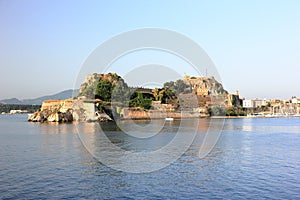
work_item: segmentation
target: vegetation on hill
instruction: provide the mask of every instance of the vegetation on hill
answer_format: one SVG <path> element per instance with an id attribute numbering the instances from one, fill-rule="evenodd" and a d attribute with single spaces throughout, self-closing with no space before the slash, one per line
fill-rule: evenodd
<path id="1" fill-rule="evenodd" d="M 200 88 L 211 92 L 212 95 L 226 96 L 227 91 L 223 89 L 223 85 L 219 83 L 212 77 L 194 77 L 182 80 L 171 81 L 164 83 L 163 88 L 154 88 L 153 90 L 145 88 L 137 88 L 129 87 L 122 78 L 115 73 L 99 74 L 94 73 L 87 76 L 84 83 L 81 86 L 77 97 L 81 97 L 83 96 L 89 99 L 99 99 L 103 102 L 102 105 L 113 104 L 124 107 L 138 107 L 148 110 L 151 106 L 153 101 L 158 101 L 164 104 L 170 104 L 177 109 L 180 107 L 179 102 L 182 104 L 192 104 L 190 105 L 182 105 L 186 108 L 190 108 L 191 110 L 200 106 L 206 106 L 205 104 L 211 100 L 210 98 L 204 96 L 205 102 L 201 103 L 201 96 L 198 96 L 198 100 L 194 101 L 190 96 L 194 96 L 196 92 L 195 88 Z M 226 110 L 216 107 L 211 107 L 209 111 L 210 115 L 226 115 Z"/>
<path id="2" fill-rule="evenodd" d="M 180 80 L 174 81 L 176 82 L 172 81 L 164 83 L 164 88 L 167 88 L 173 92 L 177 94 L 184 93 L 191 93 L 192 89 L 190 84 L 185 83 L 183 80 L 179 79 Z"/>
<path id="3" fill-rule="evenodd" d="M 208 112 L 210 116 L 225 116 L 226 112 L 226 109 L 224 107 L 218 106 L 213 106 L 208 108 Z"/>
<path id="4" fill-rule="evenodd" d="M 226 116 L 246 116 L 246 110 L 244 108 L 240 107 L 230 107 L 232 108 L 227 108 L 226 112 Z"/>
<path id="5" fill-rule="evenodd" d="M 127 93 L 128 87 L 127 85 L 122 78 L 115 73 L 102 74 L 98 74 L 94 73 L 87 76 L 85 81 L 81 86 L 78 94 L 77 97 L 84 96 L 90 99 L 100 99 L 103 101 L 107 101 L 107 102 L 111 101 L 113 96 L 113 99 L 117 99 L 121 98 L 122 101 L 125 92 L 126 93 Z"/>
<path id="6" fill-rule="evenodd" d="M 130 100 L 129 101 L 129 106 L 132 107 L 140 107 L 145 109 L 149 109 L 151 107 L 152 101 L 154 99 L 149 98 L 145 98 L 141 92 L 135 92 L 132 96 Z"/>
<path id="7" fill-rule="evenodd" d="M 151 105 L 153 98 L 146 97 L 145 95 L 140 92 L 136 91 L 139 88 L 131 88 L 126 84 L 122 78 L 115 73 L 109 73 L 107 74 L 91 74 L 87 76 L 85 82 L 81 85 L 79 93 L 76 97 L 84 96 L 90 99 L 99 99 L 105 102 L 116 102 L 120 104 L 129 106 L 130 107 L 141 107 L 145 109 L 149 109 Z"/>

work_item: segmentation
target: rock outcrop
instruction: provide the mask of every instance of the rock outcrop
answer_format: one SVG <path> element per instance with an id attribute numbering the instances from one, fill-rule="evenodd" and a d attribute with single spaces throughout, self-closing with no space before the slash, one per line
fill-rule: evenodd
<path id="1" fill-rule="evenodd" d="M 73 100 L 71 99 L 68 99 L 64 100 L 45 100 L 42 104 L 42 106 L 40 110 L 32 114 L 28 119 L 28 121 L 37 122 L 47 122 L 45 121 L 52 122 L 72 122 L 73 120 L 73 108 L 72 110 Z"/>
<path id="2" fill-rule="evenodd" d="M 113 119 L 104 112 L 100 112 L 95 105 L 96 100 L 92 101 L 92 100 L 88 101 L 82 100 L 72 100 L 68 99 L 66 100 L 50 100 L 44 101 L 42 106 L 40 110 L 36 112 L 29 116 L 28 121 L 35 122 L 61 122 L 84 121 L 89 121 L 87 122 L 96 121 L 110 121 Z"/>
<path id="3" fill-rule="evenodd" d="M 193 90 L 196 94 L 200 96 L 215 95 L 227 95 L 228 93 L 223 87 L 221 83 L 220 83 L 213 77 L 194 77 L 186 76 L 185 75 L 184 80 L 187 84 L 190 84 Z"/>
<path id="4" fill-rule="evenodd" d="M 41 111 L 37 111 L 30 116 L 29 115 L 28 121 L 37 122 L 43 122 L 47 121 L 49 116 L 51 115 L 51 111 L 49 110 L 45 110 Z"/>
<path id="5" fill-rule="evenodd" d="M 116 86 L 118 86 L 118 88 L 128 88 L 128 87 L 124 80 L 120 76 L 115 73 L 102 74 L 92 73 L 94 74 L 89 74 L 85 77 L 85 81 L 81 84 L 79 92 L 77 96 L 77 97 L 81 97 L 83 96 L 92 99 L 96 98 L 95 97 L 97 86 L 97 84 L 101 81 L 108 81 L 112 86 L 111 90 L 112 89 Z M 106 91 L 109 92 L 113 92 L 111 91 Z"/>
<path id="6" fill-rule="evenodd" d="M 72 122 L 73 120 L 72 109 L 68 109 L 66 112 L 54 111 L 53 111 L 46 109 L 47 110 L 39 111 L 38 111 L 34 113 L 29 117 L 28 121 L 37 122 L 47 122 L 45 121 L 52 122 Z"/>

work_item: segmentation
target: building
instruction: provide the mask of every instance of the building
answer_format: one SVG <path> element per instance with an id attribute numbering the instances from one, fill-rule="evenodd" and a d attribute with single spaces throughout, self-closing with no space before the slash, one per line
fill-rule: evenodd
<path id="1" fill-rule="evenodd" d="M 243 100 L 243 108 L 254 108 L 253 100 Z"/>
<path id="2" fill-rule="evenodd" d="M 239 96 L 239 92 L 237 91 L 236 90 L 235 94 L 228 94 L 227 97 L 227 106 L 230 107 L 235 107 L 242 106 L 242 101 Z"/>
<path id="3" fill-rule="evenodd" d="M 246 108 L 256 108 L 260 107 L 265 106 L 267 105 L 267 101 L 265 100 L 253 99 L 255 100 L 243 100 L 243 107 Z"/>
<path id="4" fill-rule="evenodd" d="M 9 114 L 17 114 L 28 113 L 28 110 L 10 110 Z"/>
<path id="5" fill-rule="evenodd" d="M 300 98 L 298 98 L 294 97 L 293 99 L 292 97 L 291 103 L 294 104 L 300 104 Z"/>

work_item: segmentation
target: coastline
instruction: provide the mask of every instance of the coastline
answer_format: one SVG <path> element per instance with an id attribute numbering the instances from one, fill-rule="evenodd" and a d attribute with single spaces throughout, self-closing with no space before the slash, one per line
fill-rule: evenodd
<path id="1" fill-rule="evenodd" d="M 252 118 L 295 118 L 300 117 L 300 115 L 276 115 L 266 116 L 268 115 L 256 116 L 253 115 L 249 116 L 211 116 L 207 118 L 218 119 L 237 119 Z"/>

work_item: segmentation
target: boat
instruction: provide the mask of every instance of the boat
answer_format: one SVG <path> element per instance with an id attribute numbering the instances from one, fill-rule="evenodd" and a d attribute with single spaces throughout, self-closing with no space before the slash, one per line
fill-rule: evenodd
<path id="1" fill-rule="evenodd" d="M 166 117 L 165 120 L 168 121 L 173 121 L 175 119 L 171 117 Z"/>

